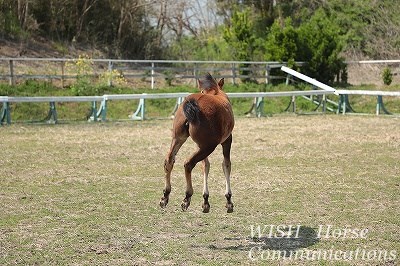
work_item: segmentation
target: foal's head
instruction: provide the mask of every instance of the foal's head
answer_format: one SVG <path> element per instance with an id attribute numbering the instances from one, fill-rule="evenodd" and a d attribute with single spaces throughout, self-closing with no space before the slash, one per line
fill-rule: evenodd
<path id="1" fill-rule="evenodd" d="M 223 89 L 224 82 L 224 78 L 220 79 L 218 83 L 216 81 L 211 75 L 212 74 L 207 73 L 204 80 L 198 80 L 198 87 L 202 94 L 216 94 Z"/>

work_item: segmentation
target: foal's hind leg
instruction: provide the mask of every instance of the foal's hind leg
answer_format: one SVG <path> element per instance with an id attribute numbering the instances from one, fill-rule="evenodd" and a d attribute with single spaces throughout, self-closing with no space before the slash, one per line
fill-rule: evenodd
<path id="1" fill-rule="evenodd" d="M 182 111 L 182 106 L 177 110 L 173 125 L 173 137 L 169 151 L 167 154 L 164 164 L 165 176 L 165 187 L 163 191 L 163 196 L 160 201 L 160 205 L 163 209 L 168 204 L 170 192 L 171 192 L 171 172 L 173 168 L 175 161 L 175 157 L 181 147 L 189 136 L 188 127 L 186 123 L 186 119 Z"/>
<path id="2" fill-rule="evenodd" d="M 232 141 L 232 135 L 230 135 L 226 141 L 222 143 L 223 151 L 223 155 L 224 157 L 222 165 L 223 170 L 226 180 L 226 189 L 225 196 L 227 200 L 226 206 L 227 210 L 228 214 L 229 213 L 233 212 L 233 204 L 231 200 L 232 194 L 230 184 L 231 165 L 230 154 L 231 147 Z"/>
<path id="3" fill-rule="evenodd" d="M 198 162 L 207 158 L 214 150 L 216 146 L 217 145 L 213 145 L 213 146 L 202 147 L 196 152 L 191 156 L 191 158 L 186 161 L 184 165 L 185 169 L 186 185 L 187 183 L 186 190 L 186 194 L 181 206 L 184 211 L 188 209 L 188 208 L 190 204 L 192 194 L 193 196 L 193 191 L 191 174 L 192 170 Z"/>
<path id="4" fill-rule="evenodd" d="M 186 141 L 187 137 L 182 138 L 178 138 L 174 137 L 171 143 L 171 146 L 169 151 L 164 162 L 165 180 L 165 187 L 163 191 L 163 196 L 160 201 L 160 205 L 163 209 L 168 204 L 170 192 L 171 192 L 171 173 L 174 165 L 175 159 L 175 157 L 177 153 L 185 141 Z"/>
<path id="5" fill-rule="evenodd" d="M 207 156 L 202 162 L 202 166 L 204 179 L 203 196 L 204 201 L 202 206 L 203 210 L 204 213 L 208 213 L 210 209 L 210 205 L 208 200 L 209 196 L 208 183 L 208 177 L 210 168 L 210 164 Z"/>

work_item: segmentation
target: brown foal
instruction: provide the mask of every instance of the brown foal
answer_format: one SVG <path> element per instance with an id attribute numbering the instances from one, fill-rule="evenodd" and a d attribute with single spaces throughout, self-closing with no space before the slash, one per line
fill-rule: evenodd
<path id="1" fill-rule="evenodd" d="M 233 212 L 232 194 L 230 186 L 231 162 L 230 155 L 232 140 L 232 131 L 234 127 L 234 118 L 231 105 L 229 100 L 222 88 L 224 84 L 224 78 L 217 83 L 215 79 L 208 73 L 203 80 L 198 80 L 198 86 L 201 92 L 192 94 L 187 97 L 177 110 L 173 124 L 172 137 L 172 142 L 164 163 L 165 177 L 165 187 L 163 191 L 164 194 L 160 201 L 160 205 L 163 209 L 168 203 L 171 190 L 171 174 L 177 153 L 186 140 L 190 136 L 198 146 L 198 150 L 188 159 L 184 163 L 186 182 L 186 194 L 181 206 L 183 210 L 188 210 L 193 192 L 191 172 L 198 162 L 202 160 L 202 169 L 204 177 L 203 197 L 204 201 L 202 205 L 203 212 L 206 213 L 210 210 L 208 185 L 207 181 L 209 172 L 210 165 L 208 157 L 220 143 L 223 150 L 223 161 L 222 166 L 226 181 L 226 189 L 225 196 L 227 200 L 226 206 L 228 214 Z"/>

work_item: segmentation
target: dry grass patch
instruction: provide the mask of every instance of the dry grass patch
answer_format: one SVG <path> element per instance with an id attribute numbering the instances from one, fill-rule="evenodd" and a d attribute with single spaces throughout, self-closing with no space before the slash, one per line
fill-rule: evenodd
<path id="1" fill-rule="evenodd" d="M 180 203 L 184 196 L 184 184 L 183 161 L 196 147 L 190 139 L 183 147 L 178 155 L 172 178 L 173 189 L 168 207 L 164 211 L 157 206 L 163 187 L 163 160 L 169 146 L 172 122 L 168 120 L 139 122 L 66 124 L 62 125 L 14 125 L 1 128 L 2 141 L 0 201 L 0 265 L 25 264 L 56 265 L 111 265 L 154 264 L 158 265 L 229 264 L 305 264 L 304 261 L 269 260 L 252 262 L 249 258 L 251 248 L 260 246 L 268 250 L 354 250 L 358 248 L 369 250 L 395 250 L 400 257 L 400 219 L 400 170 L 398 161 L 400 157 L 400 119 L 386 117 L 300 116 L 287 115 L 258 119 L 237 118 L 232 151 L 233 175 L 232 180 L 233 200 L 236 207 L 233 214 L 225 214 L 224 181 L 221 165 L 222 153 L 220 148 L 211 156 L 210 187 L 210 214 L 201 213 L 202 180 L 199 166 L 194 172 L 194 195 L 188 212 L 181 212 Z M 251 225 L 302 225 L 303 238 L 283 241 L 275 238 L 251 239 Z M 329 224 L 336 228 L 368 228 L 369 232 L 366 239 L 349 239 L 315 238 L 319 226 Z M 340 265 L 352 264 L 357 265 L 383 264 L 394 265 L 399 261 L 398 260 L 338 261 Z M 326 265 L 326 260 L 307 262 L 316 265 Z M 260 251 L 253 256 L 260 260 Z"/>

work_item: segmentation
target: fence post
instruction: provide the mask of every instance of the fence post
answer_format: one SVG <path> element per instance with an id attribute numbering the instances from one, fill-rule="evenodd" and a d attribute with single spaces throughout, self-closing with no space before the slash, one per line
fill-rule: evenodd
<path id="1" fill-rule="evenodd" d="M 196 63 L 194 63 L 193 72 L 194 80 L 194 84 L 195 88 L 197 85 L 197 81 L 198 77 L 197 78 L 198 74 L 198 68 Z"/>
<path id="2" fill-rule="evenodd" d="M 231 67 L 232 75 L 232 84 L 235 85 L 236 85 L 235 77 L 236 79 L 235 65 L 233 62 Z"/>
<path id="3" fill-rule="evenodd" d="M 101 108 L 102 106 L 101 111 L 101 119 L 102 121 L 106 121 L 107 107 L 107 99 L 105 96 L 102 101 Z"/>
<path id="4" fill-rule="evenodd" d="M 345 93 L 345 95 L 341 95 L 343 96 L 342 101 L 342 108 L 341 106 L 342 110 L 342 114 L 345 115 L 347 108 L 348 97 Z"/>
<path id="5" fill-rule="evenodd" d="M 65 84 L 64 83 L 65 67 L 65 61 L 61 61 L 61 84 L 63 89 L 64 87 Z"/>
<path id="6" fill-rule="evenodd" d="M 144 98 L 140 98 L 139 100 L 139 104 L 137 110 L 131 115 L 130 116 L 132 120 L 144 120 L 145 118 L 145 100 Z M 143 93 L 143 95 L 146 95 L 146 93 Z M 140 117 L 139 115 L 140 113 Z"/>
<path id="7" fill-rule="evenodd" d="M 155 80 L 154 79 L 154 66 L 155 68 L 154 63 L 153 61 L 151 64 L 151 89 L 154 89 Z"/>
<path id="8" fill-rule="evenodd" d="M 109 77 L 108 78 L 108 85 L 110 88 L 113 84 L 112 83 L 112 76 L 113 66 L 113 62 L 111 61 L 109 61 L 108 64 Z"/>
<path id="9" fill-rule="evenodd" d="M 56 107 L 55 102 L 49 102 L 50 107 L 49 110 L 47 117 L 44 119 L 47 120 L 47 123 L 52 123 L 57 124 L 58 120 Z"/>
<path id="10" fill-rule="evenodd" d="M 11 86 L 15 85 L 14 74 L 14 67 L 13 60 L 9 60 L 9 68 L 10 74 L 9 79 L 9 83 Z"/>
<path id="11" fill-rule="evenodd" d="M 259 117 L 263 116 L 264 114 L 264 98 L 262 97 L 257 97 L 256 102 L 256 116 Z"/>
<path id="12" fill-rule="evenodd" d="M 295 114 L 296 110 L 296 96 L 292 96 L 291 100 L 292 106 L 292 112 L 294 112 Z"/>
<path id="13" fill-rule="evenodd" d="M 0 112 L 0 127 L 5 120 L 7 124 L 11 124 L 11 118 L 9 104 L 6 100 L 3 104 L 2 108 Z"/>
<path id="14" fill-rule="evenodd" d="M 323 113 L 326 113 L 327 105 L 327 95 L 325 94 L 323 94 L 322 99 L 322 109 Z"/>
<path id="15" fill-rule="evenodd" d="M 270 79 L 270 68 L 268 64 L 266 64 L 266 68 L 265 75 L 266 76 L 265 83 L 268 84 Z"/>
<path id="16" fill-rule="evenodd" d="M 173 110 L 171 114 L 172 114 L 172 117 L 174 117 L 176 112 L 179 107 L 183 102 L 185 97 L 178 97 L 175 105 Z"/>
<path id="17" fill-rule="evenodd" d="M 293 75 L 289 74 L 286 76 L 286 85 L 289 85 L 290 84 L 290 80 L 292 76 Z"/>
<path id="18" fill-rule="evenodd" d="M 378 95 L 378 99 L 376 100 L 378 100 L 377 107 L 378 108 L 379 106 L 379 112 L 377 108 L 377 115 L 378 114 L 380 114 L 380 110 L 382 110 L 384 114 L 391 115 L 392 113 L 388 111 L 383 103 L 383 99 L 382 95 Z"/>
<path id="19" fill-rule="evenodd" d="M 97 120 L 97 103 L 98 102 L 94 101 L 93 100 L 91 110 L 93 117 L 93 121 L 97 122 L 98 118 Z M 90 117 L 89 118 L 90 120 Z"/>

